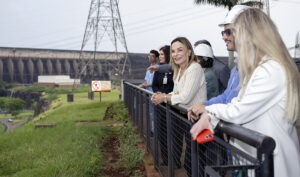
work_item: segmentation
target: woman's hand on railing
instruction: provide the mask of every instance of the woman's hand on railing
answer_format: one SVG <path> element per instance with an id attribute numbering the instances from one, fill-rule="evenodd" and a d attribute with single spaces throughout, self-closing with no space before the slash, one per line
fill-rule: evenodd
<path id="1" fill-rule="evenodd" d="M 187 112 L 188 110 L 188 120 L 192 121 L 193 122 L 198 120 L 199 119 L 199 115 L 203 113 L 204 112 L 206 112 L 205 107 L 206 106 L 202 103 L 199 103 L 199 104 L 192 106 L 189 108 L 188 108 Z"/>
<path id="2" fill-rule="evenodd" d="M 164 95 L 166 95 L 160 92 L 157 92 L 153 94 L 151 99 L 153 104 L 157 105 L 163 102 L 164 100 Z"/>
<path id="3" fill-rule="evenodd" d="M 211 123 L 210 122 L 210 117 L 206 112 L 202 114 L 199 121 L 193 125 L 190 131 L 191 134 L 194 139 L 196 139 L 199 133 L 200 133 L 205 129 L 209 129 L 213 134 L 214 132 L 213 127 Z"/>

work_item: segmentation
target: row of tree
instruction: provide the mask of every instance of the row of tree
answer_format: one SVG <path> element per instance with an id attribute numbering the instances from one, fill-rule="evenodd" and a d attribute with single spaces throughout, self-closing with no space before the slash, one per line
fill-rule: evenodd
<path id="1" fill-rule="evenodd" d="M 195 3 L 198 4 L 208 4 L 213 5 L 219 7 L 226 7 L 230 10 L 233 6 L 240 4 L 249 6 L 262 8 L 264 4 L 262 1 L 264 0 L 251 1 L 247 1 L 245 2 L 242 0 L 195 0 Z"/>
<path id="2" fill-rule="evenodd" d="M 0 109 L 3 111 L 7 111 L 13 115 L 14 116 L 16 116 L 20 111 L 24 109 L 26 105 L 24 101 L 22 99 L 18 98 L 2 97 L 0 97 Z"/>

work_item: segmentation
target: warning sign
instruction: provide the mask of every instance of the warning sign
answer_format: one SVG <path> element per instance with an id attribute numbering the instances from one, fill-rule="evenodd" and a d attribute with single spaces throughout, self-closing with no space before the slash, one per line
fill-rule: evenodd
<path id="1" fill-rule="evenodd" d="M 92 81 L 92 92 L 111 92 L 111 81 Z"/>

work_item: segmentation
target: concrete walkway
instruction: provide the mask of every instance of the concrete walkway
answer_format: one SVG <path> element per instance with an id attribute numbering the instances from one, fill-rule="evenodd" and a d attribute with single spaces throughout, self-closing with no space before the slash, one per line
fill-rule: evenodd
<path id="1" fill-rule="evenodd" d="M 21 122 L 13 123 L 15 122 L 10 122 L 8 118 L 2 118 L 1 120 L 0 118 L 0 123 L 1 123 L 5 126 L 5 130 L 3 131 L 11 130 L 16 128 L 20 126 L 22 126 L 28 122 L 30 121 L 30 119 L 26 120 L 25 120 Z"/>

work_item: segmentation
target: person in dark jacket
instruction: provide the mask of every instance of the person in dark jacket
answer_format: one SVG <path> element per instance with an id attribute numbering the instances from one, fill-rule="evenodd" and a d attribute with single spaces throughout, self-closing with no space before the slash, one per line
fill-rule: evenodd
<path id="1" fill-rule="evenodd" d="M 154 93 L 158 92 L 167 93 L 167 94 L 171 92 L 172 92 L 174 84 L 173 81 L 173 71 L 168 71 L 170 72 L 155 72 L 153 80 L 152 87 Z M 168 45 L 164 45 L 166 46 L 161 47 L 159 51 L 159 61 L 160 65 L 164 64 L 168 64 L 170 60 L 170 46 Z"/>

